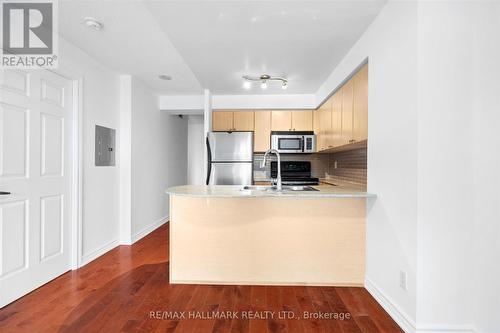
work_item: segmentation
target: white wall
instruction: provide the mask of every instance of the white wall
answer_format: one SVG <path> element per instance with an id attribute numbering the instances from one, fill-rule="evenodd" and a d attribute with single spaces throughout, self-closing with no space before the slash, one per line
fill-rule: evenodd
<path id="1" fill-rule="evenodd" d="M 499 332 L 500 286 L 500 208 L 500 156 L 500 66 L 498 62 L 500 51 L 499 2 L 423 2 L 389 2 L 317 93 L 317 102 L 322 101 L 367 58 L 369 62 L 369 129 L 368 152 L 368 191 L 378 194 L 378 198 L 369 205 L 367 224 L 367 287 L 406 331 L 432 332 L 471 331 L 476 328 L 477 332 Z M 399 288 L 399 269 L 408 272 L 408 291 Z"/>
<path id="2" fill-rule="evenodd" d="M 467 246 L 472 241 L 474 196 L 473 162 L 473 130 L 474 104 L 473 86 L 474 78 L 472 45 L 476 28 L 471 20 L 470 3 L 422 2 L 419 6 L 419 38 L 418 42 L 419 72 L 419 105 L 418 126 L 419 130 L 418 197 L 419 208 L 418 229 L 418 281 L 417 318 L 420 326 L 446 329 L 452 326 L 467 328 L 472 324 L 472 298 L 470 281 L 472 277 L 471 249 Z"/>
<path id="3" fill-rule="evenodd" d="M 367 261 L 366 266 L 367 288 L 373 292 L 381 292 L 390 306 L 399 309 L 400 324 L 412 328 L 416 319 L 416 285 L 417 177 L 417 71 L 417 7 L 415 2 L 393 2 L 387 4 L 364 34 L 332 73 L 317 93 L 317 100 L 322 101 L 352 73 L 367 57 L 369 61 L 369 107 L 368 164 L 367 186 L 369 192 L 379 195 L 375 202 L 370 202 L 367 214 Z M 408 291 L 399 288 L 399 270 L 407 271 L 408 281 Z"/>
<path id="4" fill-rule="evenodd" d="M 132 149 L 131 172 L 131 208 L 132 242 L 163 222 L 168 218 L 169 210 L 168 197 L 165 193 L 166 188 L 176 185 L 187 184 L 187 168 L 188 134 L 187 119 L 174 116 L 159 110 L 158 103 L 158 96 L 151 93 L 150 89 L 139 80 L 132 78 L 132 120 L 131 125 Z"/>
<path id="5" fill-rule="evenodd" d="M 188 116 L 188 168 L 187 183 L 190 185 L 201 185 L 205 184 L 204 165 L 204 149 L 205 145 L 204 138 L 204 116 L 193 115 L 195 116 Z"/>
<path id="6" fill-rule="evenodd" d="M 500 332 L 500 231 L 499 196 L 500 108 L 500 73 L 498 61 L 500 54 L 500 14 L 498 2 L 422 2 L 419 6 L 419 161 L 418 283 L 417 314 L 419 326 L 446 329 L 475 329 L 479 332 Z"/>
<path id="7" fill-rule="evenodd" d="M 500 332 L 500 214 L 500 77 L 500 39 L 498 35 L 500 31 L 500 4 L 494 6 L 486 6 L 476 10 L 479 18 L 475 23 L 475 28 L 478 32 L 475 36 L 474 48 L 480 56 L 476 56 L 474 60 L 474 70 L 476 82 L 474 89 L 475 98 L 474 115 L 474 179 L 476 184 L 474 206 L 474 236 L 473 253 L 474 275 L 472 280 L 474 297 L 474 325 L 478 331 L 487 333 Z"/>
<path id="8" fill-rule="evenodd" d="M 94 148 L 95 124 L 116 129 L 118 139 L 119 131 L 119 82 L 116 74 L 89 56 L 84 52 L 61 38 L 59 46 L 60 61 L 60 67 L 58 71 L 74 79 L 83 78 L 83 98 L 82 102 L 83 110 L 83 121 L 82 125 L 83 171 L 82 244 L 82 262 L 87 262 L 118 244 L 119 220 L 119 159 L 115 167 L 96 167 L 94 161 Z"/>

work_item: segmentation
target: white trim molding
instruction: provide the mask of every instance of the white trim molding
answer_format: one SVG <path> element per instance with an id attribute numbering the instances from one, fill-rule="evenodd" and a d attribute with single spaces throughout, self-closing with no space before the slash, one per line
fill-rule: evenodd
<path id="1" fill-rule="evenodd" d="M 166 216 L 150 224 L 143 228 L 132 236 L 132 244 L 138 241 L 152 232 L 169 221 L 169 216 Z"/>
<path id="2" fill-rule="evenodd" d="M 473 328 L 468 326 L 456 325 L 419 325 L 416 332 L 419 333 L 476 333 L 476 330 Z"/>
<path id="3" fill-rule="evenodd" d="M 384 293 L 373 281 L 366 277 L 365 280 L 365 288 L 401 328 L 405 333 L 476 333 L 476 330 L 472 327 L 464 325 L 441 325 L 437 324 L 417 325 L 413 319 L 407 314 L 389 297 L 384 294 Z"/>
<path id="4" fill-rule="evenodd" d="M 416 333 L 416 325 L 414 320 L 412 319 L 403 311 L 388 297 L 387 297 L 377 285 L 367 277 L 365 279 L 365 288 L 375 299 L 383 308 L 406 333 Z"/>
<path id="5" fill-rule="evenodd" d="M 113 249 L 119 245 L 119 240 L 115 239 L 102 246 L 95 250 L 94 250 L 87 254 L 83 254 L 81 260 L 80 267 L 82 267 L 101 256 Z"/>

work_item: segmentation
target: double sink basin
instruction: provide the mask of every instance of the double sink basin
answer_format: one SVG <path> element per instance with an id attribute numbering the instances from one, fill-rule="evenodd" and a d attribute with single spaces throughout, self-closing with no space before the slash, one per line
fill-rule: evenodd
<path id="1" fill-rule="evenodd" d="M 286 185 L 282 186 L 282 192 L 291 191 L 318 191 L 318 190 L 310 186 L 287 186 Z M 259 191 L 278 191 L 276 186 L 257 186 L 253 185 L 251 186 L 245 186 L 240 190 Z"/>

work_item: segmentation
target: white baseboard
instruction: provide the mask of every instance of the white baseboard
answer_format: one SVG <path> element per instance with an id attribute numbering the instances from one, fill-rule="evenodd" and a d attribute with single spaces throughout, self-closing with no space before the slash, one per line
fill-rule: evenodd
<path id="1" fill-rule="evenodd" d="M 94 260 L 106 253 L 114 248 L 119 245 L 119 240 L 117 239 L 111 241 L 97 249 L 90 252 L 90 253 L 82 255 L 80 262 L 79 268 L 84 266 Z"/>
<path id="2" fill-rule="evenodd" d="M 365 280 L 365 288 L 376 300 L 393 319 L 406 333 L 476 333 L 475 329 L 469 326 L 443 325 L 416 325 L 415 321 L 412 319 L 391 300 L 390 297 L 386 296 L 376 284 L 367 277 Z"/>
<path id="3" fill-rule="evenodd" d="M 473 328 L 468 326 L 442 325 L 419 325 L 417 331 L 417 333 L 474 333 L 477 331 Z"/>
<path id="4" fill-rule="evenodd" d="M 376 284 L 367 277 L 365 280 L 365 288 L 375 299 L 382 307 L 393 319 L 401 328 L 404 332 L 409 333 L 415 333 L 417 332 L 415 323 L 404 311 L 400 310 L 398 306 L 388 297 L 384 295 L 384 294 Z"/>
<path id="5" fill-rule="evenodd" d="M 132 236 L 132 244 L 136 242 L 161 226 L 169 221 L 169 216 L 166 216 L 150 224 L 143 228 Z"/>

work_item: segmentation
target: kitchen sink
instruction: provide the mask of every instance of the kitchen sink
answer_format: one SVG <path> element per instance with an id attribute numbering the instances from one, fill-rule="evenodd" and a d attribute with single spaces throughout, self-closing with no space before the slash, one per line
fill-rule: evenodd
<path id="1" fill-rule="evenodd" d="M 260 191 L 276 190 L 276 187 L 274 186 L 245 186 L 241 189 L 243 190 Z"/>
<path id="2" fill-rule="evenodd" d="M 310 186 L 283 186 L 283 191 L 318 191 L 318 190 Z"/>
<path id="3" fill-rule="evenodd" d="M 288 186 L 284 185 L 283 187 L 282 185 L 282 191 L 318 191 L 318 190 L 310 186 Z M 243 190 L 258 191 L 277 191 L 276 186 L 245 186 L 241 189 Z"/>

